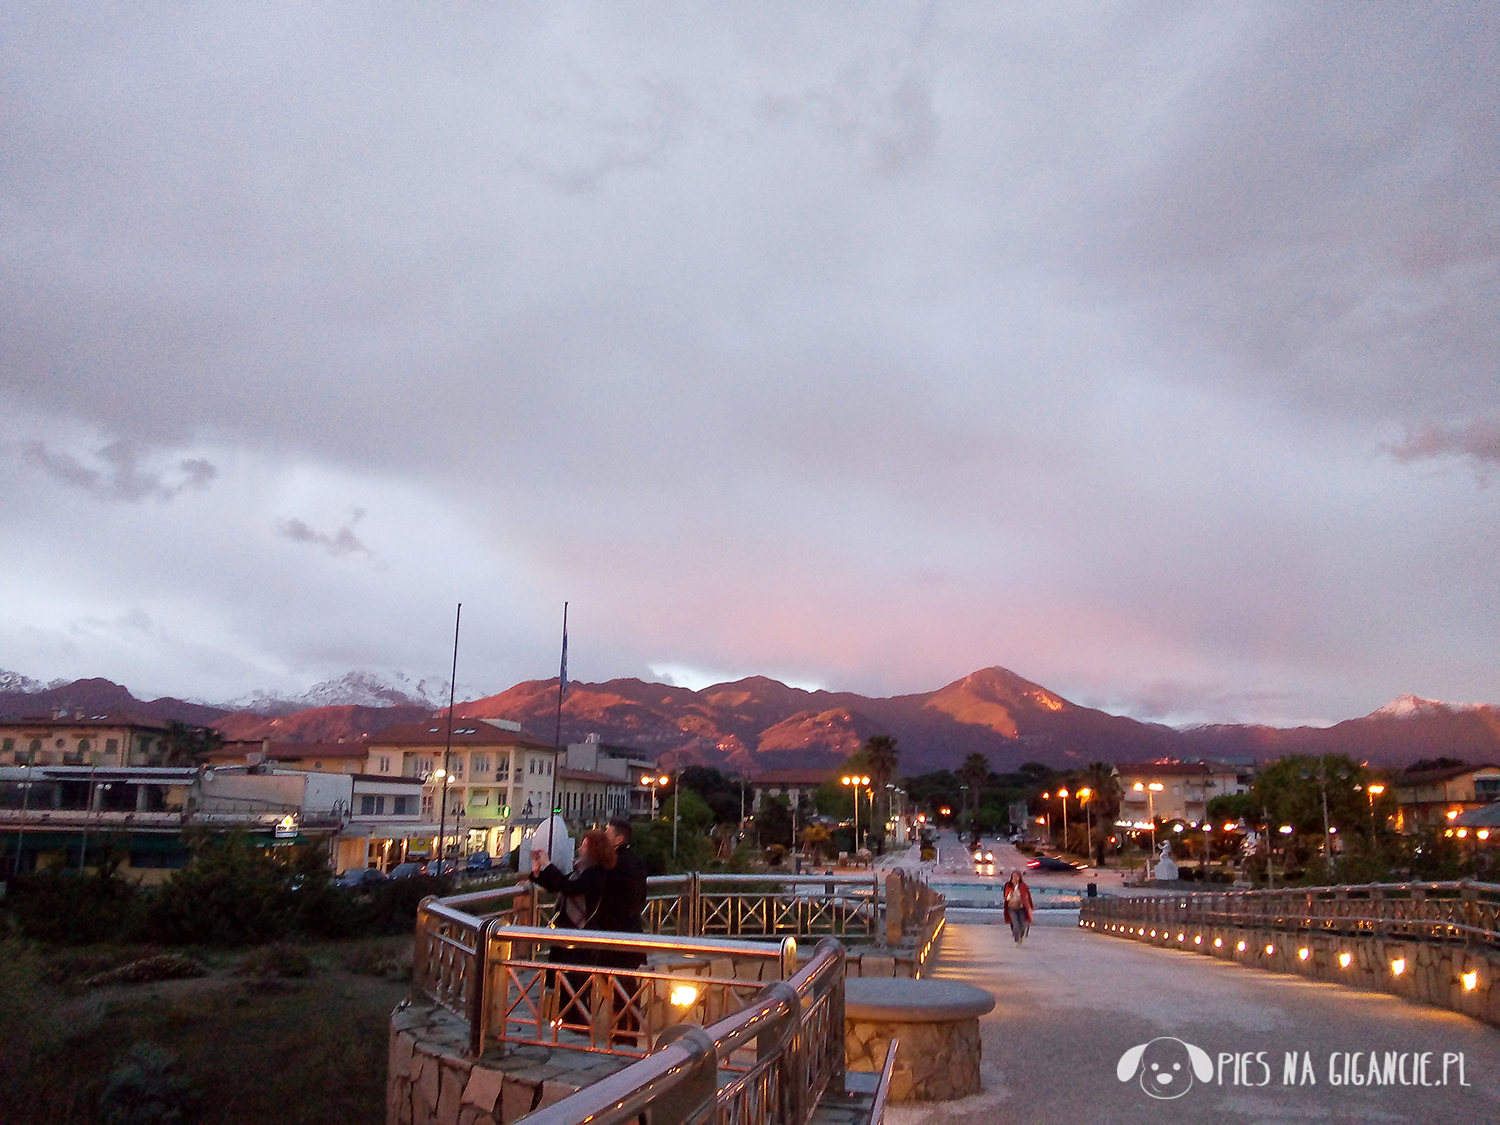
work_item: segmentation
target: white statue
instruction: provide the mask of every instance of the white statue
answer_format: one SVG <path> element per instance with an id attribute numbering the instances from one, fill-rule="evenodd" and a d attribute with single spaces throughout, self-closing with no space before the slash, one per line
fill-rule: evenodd
<path id="1" fill-rule="evenodd" d="M 1163 842 L 1160 846 L 1153 877 L 1157 881 L 1169 881 L 1176 880 L 1179 876 L 1178 866 L 1170 857 L 1170 842 Z"/>

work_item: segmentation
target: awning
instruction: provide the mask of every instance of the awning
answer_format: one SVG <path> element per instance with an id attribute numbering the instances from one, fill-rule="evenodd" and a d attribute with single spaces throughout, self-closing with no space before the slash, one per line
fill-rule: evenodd
<path id="1" fill-rule="evenodd" d="M 1482 807 L 1469 810 L 1455 818 L 1452 823 L 1457 826 L 1466 827 L 1500 827 L 1500 802 L 1495 802 Z"/>

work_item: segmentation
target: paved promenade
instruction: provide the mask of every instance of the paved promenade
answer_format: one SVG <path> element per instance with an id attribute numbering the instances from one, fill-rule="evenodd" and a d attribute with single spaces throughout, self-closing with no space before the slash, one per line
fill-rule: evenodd
<path id="1" fill-rule="evenodd" d="M 1200 1125 L 1492 1125 L 1500 1120 L 1500 1030 L 1449 1012 L 1290 976 L 1271 974 L 1195 954 L 1151 947 L 1078 930 L 1076 910 L 1041 911 L 1026 943 L 1017 948 L 996 912 L 954 911 L 942 941 L 935 975 L 967 981 L 994 992 L 998 1006 L 982 1022 L 984 1093 L 936 1108 L 891 1107 L 889 1125 Z M 922 869 L 935 881 L 975 879 L 967 852 L 946 835 L 938 864 L 918 864 L 912 852 L 883 862 Z M 1206 1081 L 1193 1076 L 1193 1059 L 1185 1045 L 1154 1043 L 1128 1082 L 1117 1078 L 1117 1066 L 1130 1048 L 1165 1036 L 1202 1049 L 1213 1072 Z M 1117 894 L 1118 872 L 1089 872 L 1082 875 L 1027 876 L 1034 886 L 1080 887 L 1090 880 Z M 1188 1087 L 1178 1098 L 1153 1098 L 1143 1089 L 1138 1074 L 1172 1072 L 1173 1083 L 1154 1085 L 1158 1093 Z M 1025 861 L 1013 848 L 995 846 L 997 882 Z M 1371 1052 L 1377 1052 L 1377 1080 L 1392 1066 L 1391 1084 L 1369 1083 Z M 1343 1078 L 1350 1063 L 1363 1081 L 1334 1084 L 1329 1077 Z M 1295 1059 L 1288 1081 L 1287 1055 Z"/>
<path id="2" fill-rule="evenodd" d="M 1033 1125 L 1037 1122 L 1178 1125 L 1306 1125 L 1311 1122 L 1388 1125 L 1489 1125 L 1500 1120 L 1500 1030 L 1448 1012 L 1289 976 L 1270 974 L 1190 953 L 1157 949 L 1078 930 L 1073 911 L 1040 913 L 1030 937 L 1018 948 L 1002 924 L 949 924 L 935 975 L 972 982 L 996 994 L 997 1008 L 981 1021 L 985 1093 L 936 1108 L 892 1107 L 889 1125 Z M 1116 1068 L 1127 1049 L 1159 1037 L 1173 1037 L 1205 1050 L 1215 1073 L 1170 1101 L 1149 1097 L 1138 1081 L 1119 1081 Z M 1341 1078 L 1347 1052 L 1357 1052 L 1360 1077 L 1368 1077 L 1369 1051 L 1378 1052 L 1382 1074 L 1387 1051 L 1411 1079 L 1425 1052 L 1428 1085 L 1366 1085 L 1330 1085 L 1330 1056 Z M 1142 1065 L 1179 1063 L 1174 1080 L 1186 1085 L 1193 1067 L 1186 1048 L 1167 1043 L 1154 1046 Z M 1284 1083 L 1287 1053 L 1295 1053 L 1293 1084 Z"/>

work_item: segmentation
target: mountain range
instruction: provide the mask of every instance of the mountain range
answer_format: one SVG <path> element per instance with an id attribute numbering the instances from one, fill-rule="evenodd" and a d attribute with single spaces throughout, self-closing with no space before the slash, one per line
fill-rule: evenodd
<path id="1" fill-rule="evenodd" d="M 1002 667 L 984 668 L 932 692 L 882 698 L 794 688 L 768 678 L 754 677 L 697 690 L 631 679 L 571 684 L 561 712 L 561 739 L 572 742 L 596 735 L 605 742 L 634 747 L 666 764 L 702 763 L 755 773 L 778 768 L 836 765 L 875 733 L 897 737 L 903 774 L 956 766 L 971 752 L 981 753 L 1002 773 L 1031 760 L 1066 769 L 1096 761 L 1211 758 L 1246 764 L 1291 753 L 1340 753 L 1388 767 L 1446 755 L 1474 763 L 1500 762 L 1500 709 L 1489 705 L 1454 705 L 1405 695 L 1373 713 L 1325 728 L 1222 724 L 1180 730 L 1083 707 Z M 55 710 L 130 713 L 214 726 L 228 739 L 299 741 L 352 741 L 396 723 L 416 721 L 437 711 L 425 685 L 393 685 L 363 672 L 318 685 L 302 702 L 257 695 L 259 707 L 215 707 L 173 699 L 138 701 L 124 687 L 99 678 L 45 686 L 12 673 L 0 672 L 0 715 L 36 715 Z M 535 680 L 455 706 L 458 717 L 517 719 L 532 736 L 551 742 L 558 723 L 556 680 Z"/>

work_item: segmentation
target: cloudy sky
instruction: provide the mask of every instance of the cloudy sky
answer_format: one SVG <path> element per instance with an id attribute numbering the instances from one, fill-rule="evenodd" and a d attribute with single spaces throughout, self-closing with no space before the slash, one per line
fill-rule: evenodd
<path id="1" fill-rule="evenodd" d="M 465 603 L 459 689 L 472 696 L 555 673 L 565 599 L 574 679 L 638 676 L 697 685 L 747 674 L 880 695 L 927 690 L 996 663 L 1080 702 L 1172 721 L 1338 721 L 1405 694 L 1500 703 L 1500 205 L 1500 8 L 1489 4 L 1030 4 L 4 4 L 0 31 L 0 665 L 39 679 L 104 675 L 145 694 L 223 700 L 259 689 L 294 693 L 354 669 L 433 682 L 447 679 L 455 602 Z"/>

